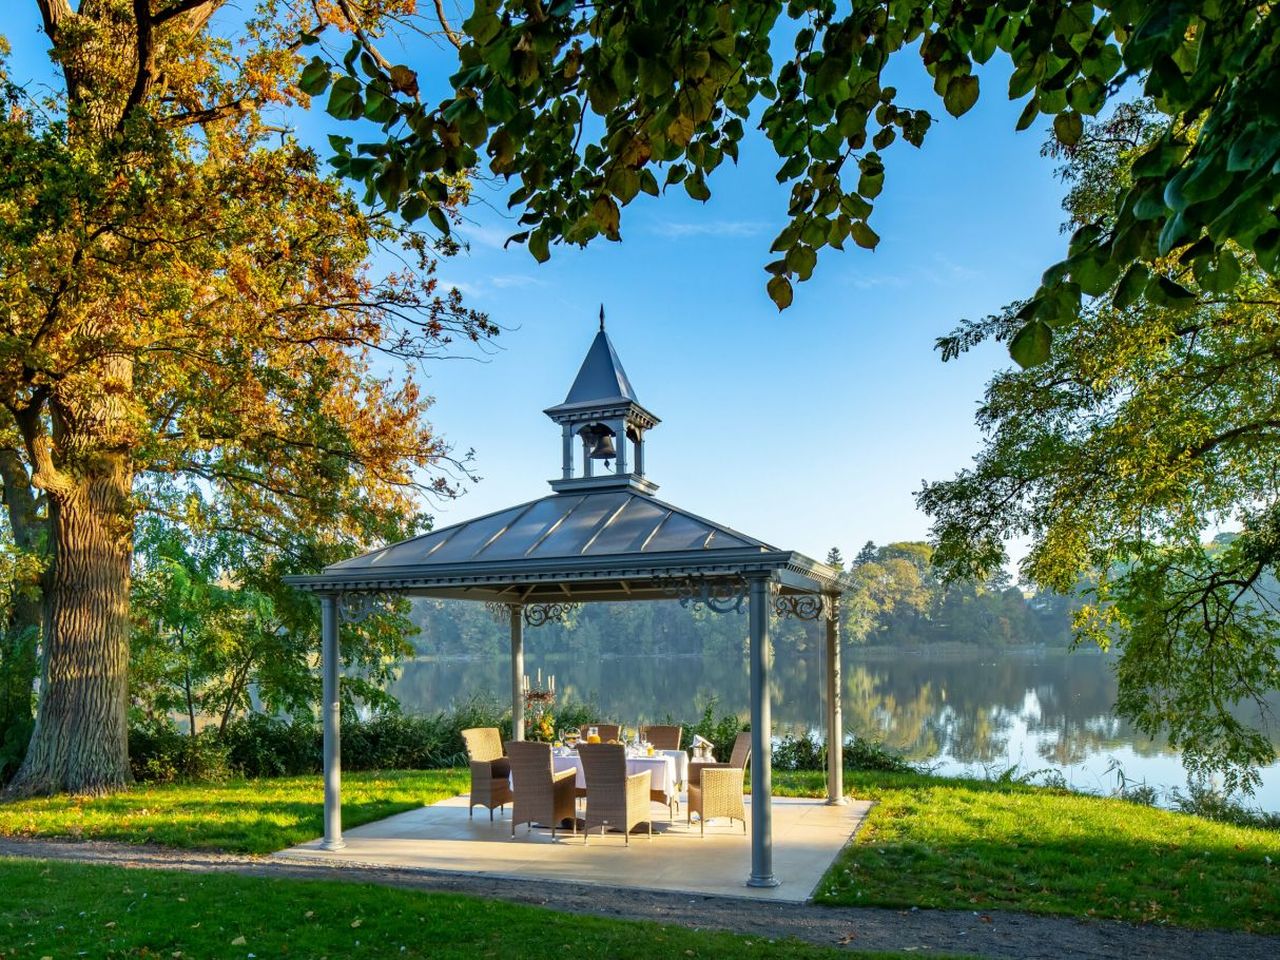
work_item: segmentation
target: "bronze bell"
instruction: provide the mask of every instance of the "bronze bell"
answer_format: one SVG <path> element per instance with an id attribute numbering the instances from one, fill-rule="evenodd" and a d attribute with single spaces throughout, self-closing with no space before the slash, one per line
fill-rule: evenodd
<path id="1" fill-rule="evenodd" d="M 596 435 L 594 445 L 589 454 L 589 459 L 609 461 L 616 458 L 616 452 L 611 434 L 602 430 Z"/>

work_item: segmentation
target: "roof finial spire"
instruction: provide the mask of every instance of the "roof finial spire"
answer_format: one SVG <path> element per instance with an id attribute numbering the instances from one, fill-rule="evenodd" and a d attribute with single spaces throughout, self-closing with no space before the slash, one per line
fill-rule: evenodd
<path id="1" fill-rule="evenodd" d="M 601 303 L 600 307 L 599 320 L 599 329 L 603 332 L 605 328 L 605 316 L 603 304 Z"/>

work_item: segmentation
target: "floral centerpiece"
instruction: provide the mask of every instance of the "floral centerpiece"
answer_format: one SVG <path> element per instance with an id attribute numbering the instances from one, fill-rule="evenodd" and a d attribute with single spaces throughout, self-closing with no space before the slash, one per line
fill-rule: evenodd
<path id="1" fill-rule="evenodd" d="M 549 742 L 555 740 L 555 730 L 553 710 L 556 701 L 555 682 L 554 676 L 548 677 L 548 684 L 545 688 L 531 685 L 527 675 L 523 678 L 524 686 L 524 718 L 526 739 L 534 741 Z M 541 670 L 538 672 L 538 685 L 542 680 Z"/>

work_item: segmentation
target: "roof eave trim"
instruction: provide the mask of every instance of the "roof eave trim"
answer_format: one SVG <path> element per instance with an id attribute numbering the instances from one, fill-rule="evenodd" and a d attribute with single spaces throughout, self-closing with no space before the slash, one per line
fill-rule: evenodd
<path id="1" fill-rule="evenodd" d="M 316 592 L 340 592 L 345 589 L 388 590 L 452 586 L 543 582 L 561 580 L 572 582 L 599 580 L 658 578 L 677 576 L 722 576 L 787 571 L 811 581 L 817 590 L 829 587 L 824 578 L 815 576 L 811 560 L 791 551 L 765 551 L 755 548 L 717 550 L 712 557 L 704 550 L 672 552 L 658 555 L 637 553 L 564 559 L 474 562 L 446 565 L 419 565 L 363 570 L 342 570 L 312 575 L 297 575 L 284 578 L 293 587 Z"/>

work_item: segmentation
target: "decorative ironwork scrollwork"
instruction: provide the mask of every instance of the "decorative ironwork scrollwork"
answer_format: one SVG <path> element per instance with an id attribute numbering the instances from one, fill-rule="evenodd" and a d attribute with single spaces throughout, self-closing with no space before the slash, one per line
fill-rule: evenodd
<path id="1" fill-rule="evenodd" d="M 348 624 L 359 624 L 380 613 L 386 612 L 395 599 L 394 595 L 386 592 L 344 592 L 339 597 L 338 607 L 340 620 Z"/>
<path id="2" fill-rule="evenodd" d="M 563 623 L 570 616 L 579 609 L 581 603 L 567 602 L 535 603 L 525 605 L 523 609 L 524 620 L 527 625 L 536 627 L 551 622 Z"/>
<path id="3" fill-rule="evenodd" d="M 510 618 L 510 614 L 513 607 L 519 607 L 519 605 L 498 601 L 486 601 L 484 604 L 485 609 L 496 623 L 504 625 L 508 623 Z"/>
<path id="4" fill-rule="evenodd" d="M 825 594 L 780 595 L 773 600 L 773 613 L 780 618 L 791 618 L 809 621 L 832 618 L 836 608 L 831 597 Z"/>
<path id="5" fill-rule="evenodd" d="M 748 596 L 746 579 L 741 577 L 702 578 L 688 576 L 668 578 L 662 581 L 661 590 L 666 596 L 676 599 L 683 608 L 694 609 L 701 606 L 717 613 L 742 613 Z"/>

